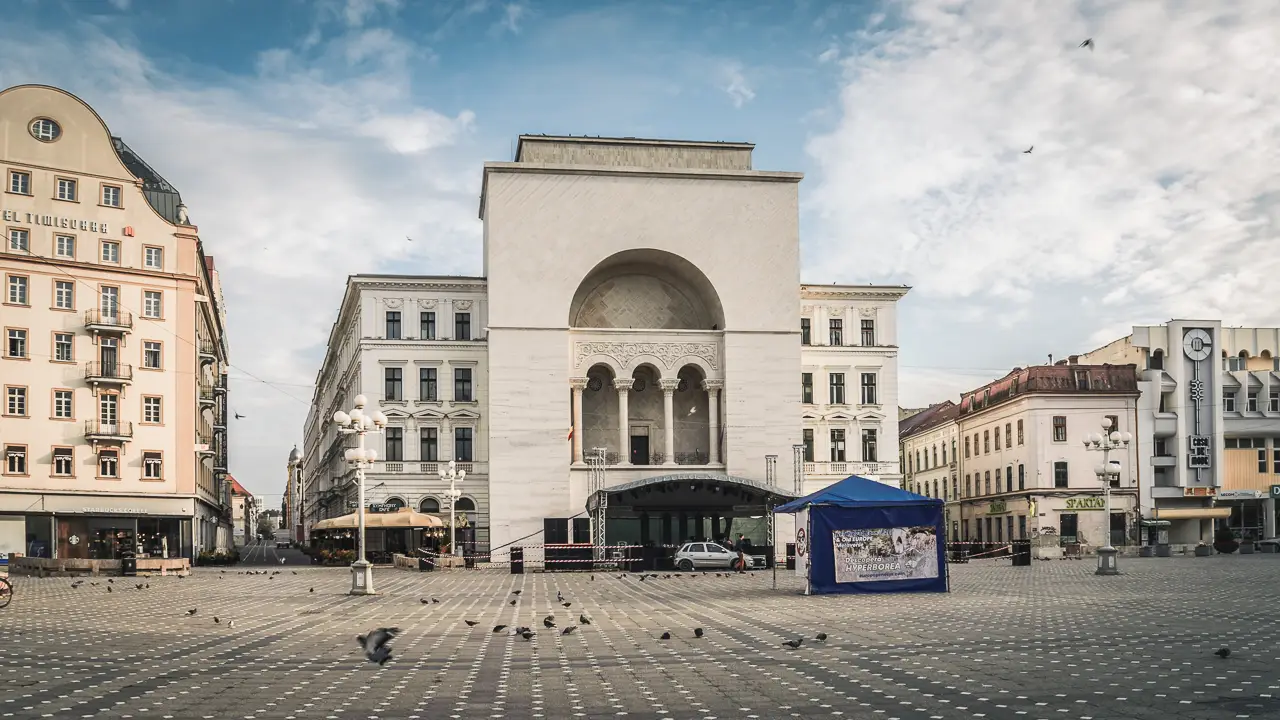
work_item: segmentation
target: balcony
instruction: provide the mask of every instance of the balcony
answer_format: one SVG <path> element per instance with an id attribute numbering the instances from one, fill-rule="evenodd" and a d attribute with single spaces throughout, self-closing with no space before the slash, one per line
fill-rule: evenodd
<path id="1" fill-rule="evenodd" d="M 447 468 L 448 461 L 378 461 L 370 471 L 376 473 L 401 474 L 409 474 L 432 477 L 438 477 L 439 470 Z M 476 474 L 483 475 L 487 473 L 487 463 L 471 461 L 460 461 L 455 463 L 457 469 L 470 475 Z"/>
<path id="2" fill-rule="evenodd" d="M 198 355 L 201 363 L 211 363 L 218 361 L 218 352 L 216 344 L 210 340 L 203 338 L 198 338 L 197 343 Z"/>
<path id="3" fill-rule="evenodd" d="M 215 394 L 226 395 L 228 387 L 227 376 L 224 374 L 219 374 L 218 378 L 213 385 L 213 390 Z"/>
<path id="4" fill-rule="evenodd" d="M 213 384 L 200 383 L 198 388 L 199 402 L 202 407 L 212 407 L 215 403 L 215 394 Z"/>
<path id="5" fill-rule="evenodd" d="M 891 463 L 871 462 L 821 461 L 804 463 L 804 470 L 806 477 L 833 476 L 844 478 L 850 475 L 866 476 L 879 475 L 885 473 L 892 473 L 893 469 Z"/>
<path id="6" fill-rule="evenodd" d="M 123 386 L 131 384 L 133 377 L 133 369 L 131 365 L 114 362 L 107 362 L 93 361 L 85 364 L 85 382 L 96 385 L 100 384 L 107 385 Z"/>
<path id="7" fill-rule="evenodd" d="M 95 333 L 117 333 L 122 334 L 131 331 L 133 327 L 133 321 L 132 314 L 124 310 L 106 311 L 99 309 L 89 309 L 85 315 L 85 329 Z"/>
<path id="8" fill-rule="evenodd" d="M 86 421 L 84 435 L 86 440 L 92 442 L 124 442 L 133 438 L 132 422 L 105 423 L 97 420 Z"/>
<path id="9" fill-rule="evenodd" d="M 1151 457 L 1151 463 L 1153 467 L 1176 467 L 1177 463 L 1177 458 L 1172 455 L 1156 455 Z"/>
<path id="10" fill-rule="evenodd" d="M 1163 412 L 1157 412 L 1154 416 L 1153 436 L 1157 438 L 1164 438 L 1171 437 L 1177 434 L 1177 416 L 1175 413 Z"/>

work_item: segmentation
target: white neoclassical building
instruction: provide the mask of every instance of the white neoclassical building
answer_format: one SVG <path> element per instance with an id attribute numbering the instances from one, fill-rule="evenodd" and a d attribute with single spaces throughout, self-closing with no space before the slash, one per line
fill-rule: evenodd
<path id="1" fill-rule="evenodd" d="M 324 421 L 357 393 L 363 393 L 396 423 L 475 429 L 475 510 L 496 557 L 512 544 L 589 542 L 593 534 L 587 509 L 589 497 L 607 487 L 609 540 L 671 544 L 695 536 L 720 537 L 737 528 L 756 528 L 764 504 L 794 493 L 797 470 L 808 492 L 855 472 L 898 485 L 896 304 L 906 287 L 801 285 L 799 280 L 798 173 L 753 170 L 750 144 L 540 136 L 521 136 L 513 162 L 486 163 L 480 210 L 485 229 L 482 278 L 394 278 L 401 288 L 348 294 L 320 376 L 307 434 L 304 487 L 346 486 L 339 440 Z M 415 397 L 388 403 L 384 378 L 363 368 L 404 366 L 409 377 L 435 361 L 450 382 L 460 363 L 474 368 L 474 399 L 467 405 L 441 401 L 438 409 Z M 439 327 L 452 327 L 459 312 L 469 313 L 470 340 L 404 336 L 393 344 L 367 329 L 386 326 L 388 313 L 412 323 L 426 302 L 440 303 Z M 399 466 L 405 484 L 388 468 L 374 480 L 409 504 L 432 495 L 434 481 L 408 449 Z M 465 311 L 440 283 L 464 283 L 473 291 Z M 340 329 L 358 315 L 365 330 Z"/>

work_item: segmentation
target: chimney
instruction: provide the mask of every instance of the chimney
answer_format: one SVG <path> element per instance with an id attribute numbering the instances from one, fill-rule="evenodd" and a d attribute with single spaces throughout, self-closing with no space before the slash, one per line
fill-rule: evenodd
<path id="1" fill-rule="evenodd" d="M 1071 355 L 1068 359 L 1068 364 L 1073 365 L 1078 364 L 1079 359 L 1079 355 Z"/>

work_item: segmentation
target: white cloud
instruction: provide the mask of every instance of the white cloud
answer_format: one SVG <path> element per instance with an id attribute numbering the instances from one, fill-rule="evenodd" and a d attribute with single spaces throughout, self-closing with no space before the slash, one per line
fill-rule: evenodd
<path id="1" fill-rule="evenodd" d="M 755 93 L 744 74 L 743 66 L 738 62 L 726 62 L 721 64 L 719 71 L 721 79 L 721 89 L 728 94 L 735 108 L 740 108 L 746 103 L 755 98 Z"/>
<path id="2" fill-rule="evenodd" d="M 118 10 L 125 11 L 129 9 L 131 4 L 131 0 L 109 0 L 109 4 Z"/>
<path id="3" fill-rule="evenodd" d="M 401 0 L 346 0 L 342 13 L 347 26 L 351 28 L 358 28 L 363 26 L 369 18 L 376 14 L 379 10 L 384 8 L 393 12 L 401 7 Z"/>
<path id="4" fill-rule="evenodd" d="M 815 219 L 810 237 L 832 278 L 907 281 L 919 301 L 960 297 L 1030 313 L 1025 327 L 1058 305 L 1079 303 L 1095 328 L 1171 316 L 1219 317 L 1236 324 L 1280 325 L 1280 304 L 1270 299 L 1279 274 L 1280 94 L 1271 60 L 1280 54 L 1280 8 L 1266 3 L 1093 2 L 957 3 L 950 0 L 903 0 L 900 16 L 863 33 L 845 53 L 838 123 L 807 146 L 819 171 L 811 174 L 807 207 Z M 1076 46 L 1089 35 L 1096 41 L 1095 53 Z M 1038 330 L 1053 343 L 1056 327 Z"/>
<path id="5" fill-rule="evenodd" d="M 349 273 L 385 271 L 479 274 L 480 226 L 475 214 L 480 178 L 476 156 L 459 157 L 474 116 L 466 111 L 442 112 L 418 105 L 409 93 L 410 50 L 367 57 L 354 69 L 345 62 L 349 46 L 368 41 L 365 30 L 321 41 L 318 57 L 302 59 L 285 50 L 263 54 L 257 74 L 206 87 L 169 74 L 136 51 L 89 27 L 63 33 L 43 33 L 9 25 L 0 30 L 0 87 L 30 81 L 65 87 L 93 106 L 117 134 L 181 191 L 205 246 L 221 272 L 230 329 L 233 377 L 255 376 L 285 383 L 277 389 L 249 380 L 233 381 L 229 405 L 247 417 L 232 424 L 231 471 L 253 492 L 280 493 L 279 465 L 299 436 L 311 396 L 310 386 Z M 49 55 L 79 58 L 78 62 L 51 66 L 38 60 Z"/>
<path id="6" fill-rule="evenodd" d="M 503 7 L 502 17 L 498 24 L 498 28 L 518 35 L 521 31 L 520 22 L 527 12 L 527 7 L 518 3 L 509 3 Z M 471 5 L 466 9 L 471 10 Z"/>

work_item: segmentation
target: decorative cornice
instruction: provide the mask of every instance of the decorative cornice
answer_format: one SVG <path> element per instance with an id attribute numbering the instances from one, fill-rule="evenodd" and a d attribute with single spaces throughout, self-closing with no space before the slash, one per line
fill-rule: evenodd
<path id="1" fill-rule="evenodd" d="M 576 390 L 584 390 L 589 382 L 589 378 L 585 377 L 573 377 L 569 380 L 571 389 Z"/>
<path id="2" fill-rule="evenodd" d="M 385 298 L 381 300 L 385 306 L 389 308 L 396 309 L 402 307 L 403 303 L 403 299 L 399 298 Z"/>
<path id="3" fill-rule="evenodd" d="M 629 390 L 633 387 L 634 381 L 632 378 L 615 378 L 613 381 L 613 387 L 619 391 Z"/>
<path id="4" fill-rule="evenodd" d="M 912 289 L 907 286 L 835 286 L 807 285 L 802 283 L 800 288 L 802 300 L 896 300 L 906 295 Z"/>
<path id="5" fill-rule="evenodd" d="M 429 310 L 437 307 L 437 300 L 433 298 L 418 298 L 418 304 L 421 308 Z"/>
<path id="6" fill-rule="evenodd" d="M 668 369 L 678 369 L 675 364 L 684 358 L 692 356 L 702 359 L 714 370 L 719 370 L 719 348 L 717 342 L 688 342 L 674 343 L 652 342 L 575 342 L 575 366 L 580 366 L 591 356 L 602 355 L 612 358 L 624 369 L 635 358 L 642 356 L 650 356 L 658 358 Z"/>
<path id="7" fill-rule="evenodd" d="M 465 311 L 470 310 L 473 304 L 471 300 L 458 300 L 453 303 L 457 310 Z"/>
<path id="8" fill-rule="evenodd" d="M 659 382 L 659 386 L 664 393 L 665 394 L 675 393 L 679 386 L 681 381 L 678 379 L 661 379 Z"/>
<path id="9" fill-rule="evenodd" d="M 724 381 L 719 379 L 710 379 L 708 380 L 703 380 L 701 386 L 704 391 L 719 391 L 723 389 L 724 385 Z"/>

